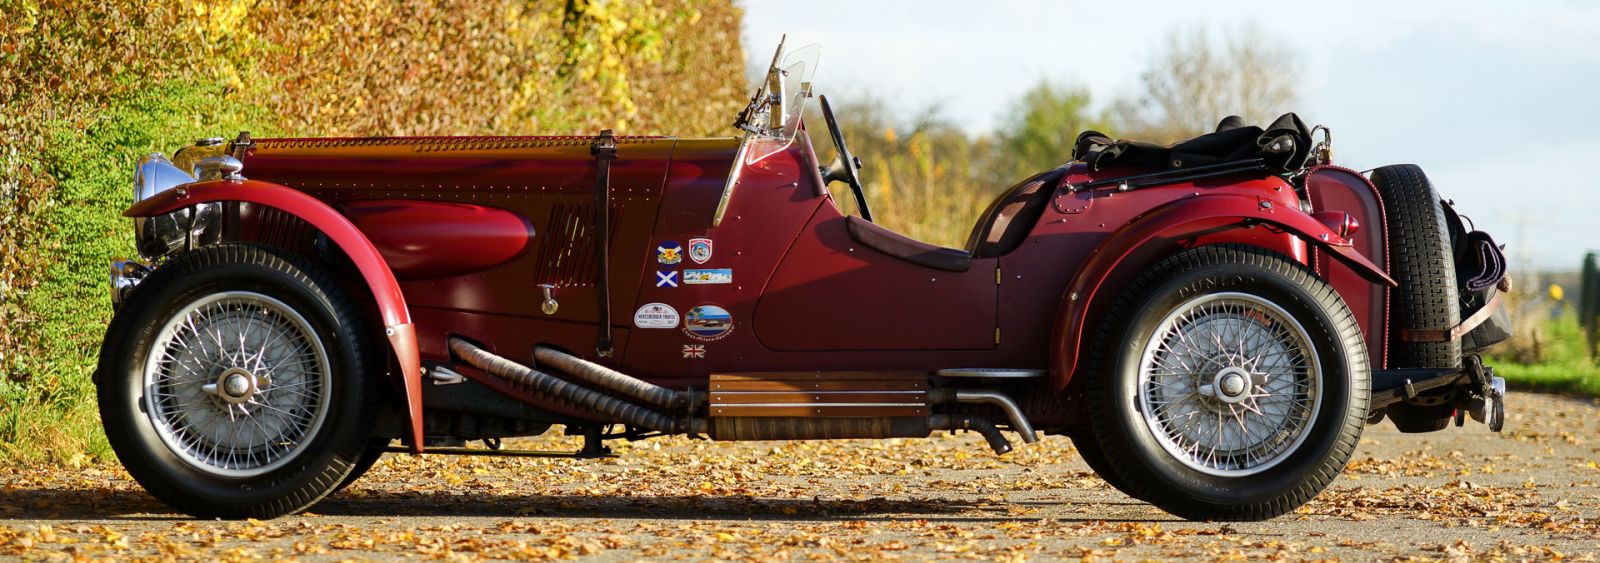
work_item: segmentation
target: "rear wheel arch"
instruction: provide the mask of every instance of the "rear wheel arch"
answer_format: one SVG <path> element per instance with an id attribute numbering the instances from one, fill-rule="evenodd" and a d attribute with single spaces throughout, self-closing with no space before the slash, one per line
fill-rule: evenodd
<path id="1" fill-rule="evenodd" d="M 1102 242 L 1078 268 L 1058 306 L 1051 339 L 1050 362 L 1055 389 L 1066 389 L 1082 364 L 1081 357 L 1093 333 L 1094 319 L 1100 318 L 1117 298 L 1117 292 L 1104 289 L 1117 287 L 1136 278 L 1145 267 L 1175 253 L 1188 249 L 1217 244 L 1245 244 L 1286 256 L 1303 265 L 1309 263 L 1309 248 L 1315 246 L 1329 250 L 1332 255 L 1375 283 L 1393 284 L 1383 269 L 1350 250 L 1338 236 L 1315 219 L 1280 202 L 1236 194 L 1196 196 L 1171 202 L 1127 223 Z"/>

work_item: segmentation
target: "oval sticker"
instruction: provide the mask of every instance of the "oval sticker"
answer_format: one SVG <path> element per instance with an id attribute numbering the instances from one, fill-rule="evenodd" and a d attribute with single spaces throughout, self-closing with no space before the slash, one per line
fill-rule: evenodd
<path id="1" fill-rule="evenodd" d="M 710 304 L 703 304 L 695 307 L 686 312 L 684 326 L 685 333 L 692 338 L 703 341 L 714 341 L 724 337 L 733 329 L 733 320 L 730 313 L 723 307 Z"/>
<path id="2" fill-rule="evenodd" d="M 646 329 L 669 329 L 676 328 L 680 321 L 679 313 L 669 305 L 662 303 L 649 303 L 639 308 L 634 315 L 634 322 L 636 327 Z"/>

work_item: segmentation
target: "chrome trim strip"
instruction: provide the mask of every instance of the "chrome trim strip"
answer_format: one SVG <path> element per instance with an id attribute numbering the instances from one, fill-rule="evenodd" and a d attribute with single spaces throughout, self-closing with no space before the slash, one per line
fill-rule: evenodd
<path id="1" fill-rule="evenodd" d="M 935 375 L 945 377 L 1008 379 L 1033 378 L 1047 375 L 1047 370 L 1012 368 L 948 368 L 935 371 Z"/>
<path id="2" fill-rule="evenodd" d="M 715 408 L 750 407 L 804 407 L 808 408 L 817 407 L 927 407 L 927 403 L 712 403 L 708 406 Z"/>
<path id="3" fill-rule="evenodd" d="M 888 391 L 854 390 L 831 391 L 827 390 L 795 390 L 773 391 L 722 391 L 712 390 L 711 395 L 738 395 L 742 396 L 768 394 L 782 395 L 821 394 L 852 395 L 875 394 L 893 394 L 916 395 L 926 394 L 928 390 L 900 390 Z"/>
<path id="4" fill-rule="evenodd" d="M 740 145 L 735 157 L 729 175 L 719 199 L 718 205 L 714 214 L 712 225 L 713 228 L 720 226 L 726 212 L 735 187 L 740 178 L 753 135 L 747 135 L 740 140 Z"/>

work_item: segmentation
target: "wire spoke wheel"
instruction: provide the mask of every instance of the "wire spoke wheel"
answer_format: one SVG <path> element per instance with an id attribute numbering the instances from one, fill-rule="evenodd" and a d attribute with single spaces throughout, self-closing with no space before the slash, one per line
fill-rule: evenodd
<path id="1" fill-rule="evenodd" d="M 1148 429 L 1171 456 L 1196 471 L 1217 476 L 1244 476 L 1266 471 L 1294 452 L 1305 439 L 1321 405 L 1319 394 L 1321 367 L 1309 333 L 1293 316 L 1276 304 L 1252 294 L 1228 292 L 1204 295 L 1184 302 L 1161 320 L 1142 353 L 1136 390 L 1138 409 Z"/>
<path id="2" fill-rule="evenodd" d="M 370 443 L 391 437 L 378 435 L 375 423 L 383 402 L 373 385 L 383 368 L 373 351 L 373 328 L 333 275 L 310 258 L 267 245 L 224 243 L 204 246 L 170 255 L 137 286 L 113 317 L 101 349 L 96 391 L 107 440 L 131 476 L 156 498 L 182 512 L 203 518 L 271 518 L 302 511 L 323 499 L 350 475 Z"/>
<path id="3" fill-rule="evenodd" d="M 148 401 L 148 415 L 162 443 L 186 464 L 202 472 L 225 478 L 252 478 L 280 468 L 301 454 L 327 418 L 332 371 L 327 350 L 308 319 L 283 302 L 263 294 L 243 290 L 209 294 L 176 309 L 157 335 L 145 369 L 144 387 Z"/>

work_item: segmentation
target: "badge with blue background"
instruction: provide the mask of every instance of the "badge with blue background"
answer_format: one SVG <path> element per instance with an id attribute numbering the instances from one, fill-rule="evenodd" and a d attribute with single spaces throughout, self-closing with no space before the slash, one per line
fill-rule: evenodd
<path id="1" fill-rule="evenodd" d="M 682 247 L 675 241 L 668 240 L 662 242 L 657 249 L 657 262 L 664 265 L 674 265 L 679 264 L 682 260 Z"/>

